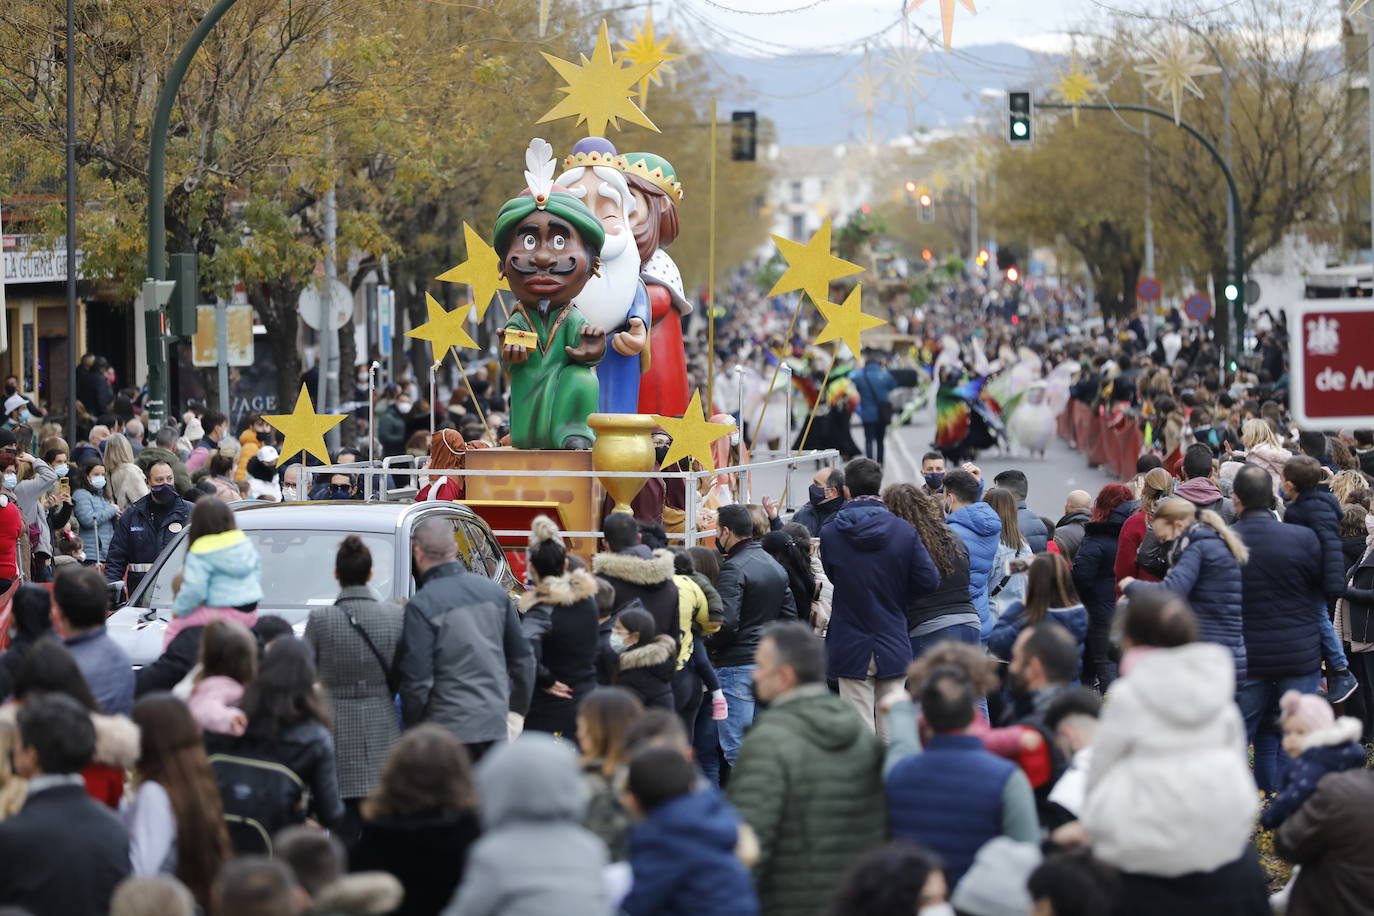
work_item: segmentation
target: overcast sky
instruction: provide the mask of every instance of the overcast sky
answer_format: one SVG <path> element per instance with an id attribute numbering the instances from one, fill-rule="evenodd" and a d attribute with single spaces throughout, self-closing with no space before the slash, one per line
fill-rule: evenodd
<path id="1" fill-rule="evenodd" d="M 894 22 L 900 10 L 899 0 L 822 0 L 810 9 L 779 15 L 754 15 L 727 11 L 721 7 L 760 12 L 795 9 L 815 0 L 715 0 L 654 0 L 658 18 L 680 5 L 684 20 L 696 15 L 723 29 L 755 36 L 760 40 L 789 45 L 799 50 L 832 46 L 841 41 L 858 40 Z M 1010 41 L 1040 50 L 1062 50 L 1068 46 L 1063 32 L 1108 14 L 1096 0 L 972 0 L 979 11 L 973 16 L 959 0 L 955 0 L 953 43 L 956 48 Z M 910 12 L 911 22 L 937 38 L 941 35 L 940 0 L 927 0 Z M 1138 0 L 1102 0 L 1113 6 L 1132 8 Z M 729 50 L 757 52 L 761 49 L 737 46 Z M 894 29 L 887 37 L 895 39 L 901 33 Z"/>

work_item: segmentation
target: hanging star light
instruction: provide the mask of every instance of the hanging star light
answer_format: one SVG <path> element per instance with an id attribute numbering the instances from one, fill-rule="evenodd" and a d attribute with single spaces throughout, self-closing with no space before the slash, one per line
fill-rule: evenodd
<path id="1" fill-rule="evenodd" d="M 452 348 L 476 348 L 476 344 L 464 327 L 474 307 L 472 302 L 448 312 L 430 293 L 426 292 L 427 322 L 405 333 L 406 337 L 430 341 L 433 360 L 436 364 L 442 363 Z"/>
<path id="2" fill-rule="evenodd" d="M 500 275 L 500 257 L 465 220 L 463 226 L 467 260 L 439 275 L 436 279 L 443 282 L 466 284 L 471 288 L 472 302 L 476 308 L 478 322 L 482 320 L 498 290 L 510 291 L 508 281 Z"/>
<path id="3" fill-rule="evenodd" d="M 849 293 L 842 304 L 836 304 L 825 301 L 817 301 L 817 306 L 828 323 L 817 336 L 814 342 L 818 344 L 836 340 L 843 340 L 854 355 L 862 352 L 861 335 L 863 331 L 888 324 L 884 319 L 863 312 L 861 306 L 861 283 Z"/>
<path id="4" fill-rule="evenodd" d="M 282 443 L 279 453 L 279 463 L 283 465 L 291 458 L 301 452 L 314 456 L 326 465 L 330 463 L 330 457 L 324 442 L 324 435 L 344 420 L 346 415 L 324 415 L 316 414 L 306 385 L 302 384 L 293 412 L 286 415 L 264 415 L 263 419 L 282 435 Z"/>
<path id="5" fill-rule="evenodd" d="M 950 53 L 955 7 L 955 0 L 939 0 L 943 30 L 944 46 L 946 53 Z M 958 0 L 970 13 L 976 15 L 977 11 L 972 0 Z M 921 5 L 926 0 L 912 0 L 903 13 L 907 13 Z"/>
<path id="6" fill-rule="evenodd" d="M 710 447 L 712 443 L 733 433 L 736 425 L 710 422 L 705 416 L 701 404 L 701 391 L 696 388 L 682 418 L 678 418 L 655 415 L 654 418 L 673 440 L 660 465 L 666 469 L 684 457 L 693 458 L 713 474 L 716 468 Z"/>
<path id="7" fill-rule="evenodd" d="M 895 87 L 903 92 L 917 94 L 924 98 L 927 94 L 921 81 L 923 77 L 935 78 L 939 75 L 933 70 L 922 65 L 925 53 L 912 46 L 898 46 L 890 49 L 883 57 L 883 64 L 888 69 L 887 80 Z"/>
<path id="8" fill-rule="evenodd" d="M 1079 67 L 1075 51 L 1072 55 L 1069 69 L 1053 87 L 1062 100 L 1072 106 L 1071 112 L 1075 128 L 1079 125 L 1079 110 L 1077 106 L 1083 104 L 1093 91 L 1101 88 L 1092 77 Z"/>
<path id="9" fill-rule="evenodd" d="M 642 109 L 647 106 L 648 89 L 651 83 L 656 86 L 662 85 L 664 75 L 672 75 L 672 61 L 681 60 L 684 55 L 667 50 L 675 37 L 670 35 L 659 41 L 655 34 L 651 6 L 646 13 L 644 25 L 635 27 L 635 37 L 633 41 L 620 41 L 623 50 L 618 56 L 618 60 L 635 65 L 651 64 L 652 68 L 639 82 L 639 105 Z"/>
<path id="10" fill-rule="evenodd" d="M 1195 82 L 1196 77 L 1220 73 L 1220 67 L 1203 63 L 1203 52 L 1192 47 L 1182 31 L 1175 29 L 1166 34 L 1160 47 L 1149 52 L 1155 63 L 1138 65 L 1135 70 L 1146 77 L 1145 85 L 1160 101 L 1172 101 L 1173 113 L 1176 126 L 1181 120 L 1181 106 L 1185 91 L 1201 99 L 1205 95 Z"/>
<path id="11" fill-rule="evenodd" d="M 831 254 L 831 222 L 828 218 L 816 233 L 804 244 L 775 235 L 771 236 L 789 265 L 767 295 L 771 296 L 802 289 L 817 303 L 828 300 L 830 283 L 837 279 L 861 272 L 863 268 Z"/>
<path id="12" fill-rule="evenodd" d="M 655 131 L 659 130 L 631 98 L 635 85 L 650 74 L 658 64 L 653 61 L 622 66 L 612 58 L 607 23 L 603 20 L 592 56 L 581 55 L 579 65 L 543 52 L 543 56 L 568 85 L 558 89 L 566 96 L 536 122 L 542 123 L 566 117 L 576 117 L 576 124 L 586 123 L 590 135 L 605 135 L 607 125 L 619 130 L 619 118 Z"/>

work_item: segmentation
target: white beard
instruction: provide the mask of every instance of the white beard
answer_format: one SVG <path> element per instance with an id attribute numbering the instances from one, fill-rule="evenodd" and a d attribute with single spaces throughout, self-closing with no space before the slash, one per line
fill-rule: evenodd
<path id="1" fill-rule="evenodd" d="M 633 302 L 639 280 L 640 265 L 638 249 L 632 244 L 633 236 L 628 230 L 607 237 L 601 255 L 601 276 L 591 278 L 574 302 L 592 326 L 612 333 L 623 324 Z"/>

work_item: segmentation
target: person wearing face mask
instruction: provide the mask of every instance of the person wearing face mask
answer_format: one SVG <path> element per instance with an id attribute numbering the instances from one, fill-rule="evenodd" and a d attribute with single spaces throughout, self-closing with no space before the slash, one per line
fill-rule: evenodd
<path id="1" fill-rule="evenodd" d="M 20 510 L 14 497 L 11 481 L 18 482 L 14 472 L 16 460 L 15 456 L 0 452 L 0 497 L 0 591 L 7 590 L 20 575 L 20 564 L 19 549 L 24 527 Z"/>
<path id="2" fill-rule="evenodd" d="M 969 592 L 980 620 L 980 633 L 984 641 L 990 636 L 995 621 L 989 609 L 989 589 L 1002 529 L 1001 519 L 995 509 L 980 500 L 980 487 L 978 479 L 969 471 L 957 470 L 945 475 L 943 502 L 947 523 L 964 544 L 969 558 Z"/>
<path id="3" fill-rule="evenodd" d="M 377 418 L 377 437 L 382 447 L 383 456 L 388 457 L 404 454 L 407 434 L 407 421 L 413 405 L 413 401 L 409 394 L 402 392 L 397 394 L 396 398 Z"/>
<path id="4" fill-rule="evenodd" d="M 208 410 L 201 416 L 201 426 L 204 433 L 203 438 L 195 445 L 186 461 L 187 471 L 193 473 L 207 463 L 211 452 L 218 450 L 228 431 L 228 419 L 218 411 Z"/>
<path id="5" fill-rule="evenodd" d="M 360 495 L 355 486 L 351 476 L 344 474 L 336 474 L 329 477 L 327 484 L 311 493 L 311 498 L 317 500 L 352 500 L 359 499 Z"/>
<path id="6" fill-rule="evenodd" d="M 1365 521 L 1367 535 L 1365 551 L 1359 561 L 1349 570 L 1345 589 L 1337 605 L 1336 620 L 1337 632 L 1350 645 L 1349 663 L 1357 678 L 1365 709 L 1364 736 L 1374 735 L 1374 514 L 1366 514 Z"/>
<path id="7" fill-rule="evenodd" d="M 944 454 L 938 451 L 930 451 L 923 455 L 921 461 L 921 471 L 926 492 L 933 495 L 942 493 L 946 471 L 946 460 Z"/>
<path id="8" fill-rule="evenodd" d="M 819 537 L 821 530 L 844 505 L 844 491 L 845 481 L 843 469 L 835 468 L 822 468 L 816 472 L 808 489 L 808 503 L 797 510 L 792 519 L 793 522 L 804 525 L 813 537 Z"/>
<path id="9" fill-rule="evenodd" d="M 33 418 L 33 414 L 29 407 L 29 401 L 21 394 L 16 393 L 7 397 L 4 403 L 4 408 L 6 415 L 6 427 L 12 429 L 30 422 Z"/>
<path id="10" fill-rule="evenodd" d="M 257 453 L 260 448 L 275 444 L 275 436 L 272 426 L 259 414 L 252 414 L 238 437 L 240 448 L 233 476 L 234 481 L 241 482 L 249 479 L 248 463 Z"/>
<path id="11" fill-rule="evenodd" d="M 180 497 L 175 487 L 172 466 L 165 461 L 152 462 L 148 469 L 149 495 L 138 500 L 120 515 L 115 526 L 104 571 L 106 582 L 127 581 L 128 592 L 132 593 L 166 545 L 190 523 L 191 504 Z"/>
<path id="12" fill-rule="evenodd" d="M 88 460 L 79 467 L 72 478 L 73 509 L 79 525 L 79 534 L 84 544 L 89 545 L 88 556 L 98 564 L 106 560 L 113 537 L 114 522 L 120 511 L 114 504 L 105 466 Z"/>
<path id="13" fill-rule="evenodd" d="M 29 535 L 31 555 L 31 580 L 41 582 L 51 581 L 50 562 L 52 554 L 51 530 L 47 522 L 47 507 L 42 499 L 53 487 L 59 477 L 50 465 L 28 453 L 22 453 L 17 456 L 19 464 L 29 464 L 34 472 L 26 479 L 21 479 L 18 467 L 4 472 L 4 486 L 13 496 L 18 505 Z"/>

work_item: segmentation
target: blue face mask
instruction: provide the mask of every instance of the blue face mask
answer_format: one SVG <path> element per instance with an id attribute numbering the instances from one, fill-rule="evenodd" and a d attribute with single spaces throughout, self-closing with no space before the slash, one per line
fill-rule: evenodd
<path id="1" fill-rule="evenodd" d="M 53 468 L 54 472 L 60 477 L 66 477 L 69 472 L 69 467 L 66 463 L 54 465 Z"/>

